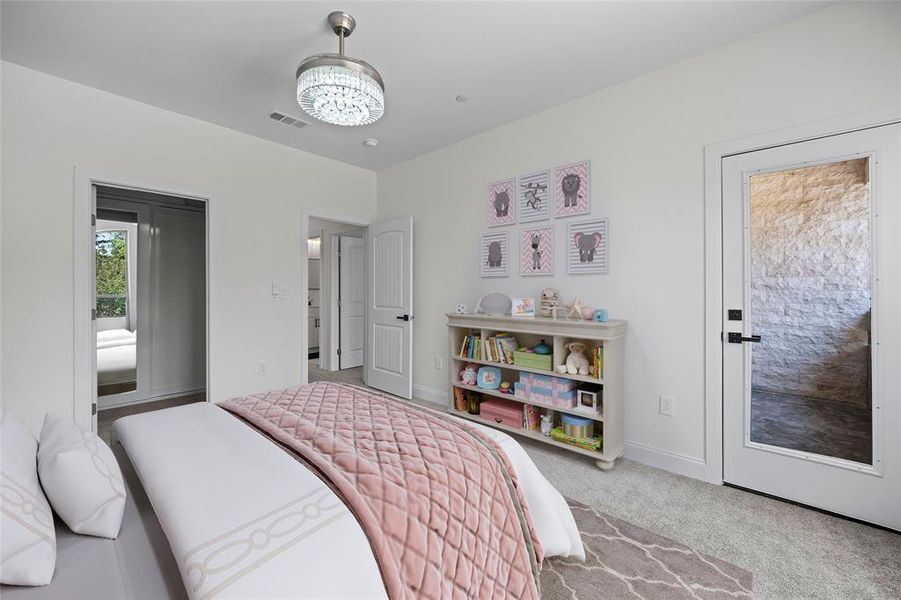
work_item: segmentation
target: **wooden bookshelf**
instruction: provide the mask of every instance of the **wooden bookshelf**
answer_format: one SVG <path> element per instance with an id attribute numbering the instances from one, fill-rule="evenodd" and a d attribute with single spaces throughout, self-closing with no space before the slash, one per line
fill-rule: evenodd
<path id="1" fill-rule="evenodd" d="M 500 429 L 506 432 L 549 444 L 595 460 L 597 466 L 603 470 L 611 469 L 623 451 L 623 363 L 623 350 L 627 323 L 621 320 L 598 323 L 587 321 L 541 318 L 518 318 L 498 316 L 447 314 L 447 322 L 449 334 L 450 412 L 457 416 Z M 604 437 L 601 451 L 588 450 L 556 440 L 537 431 L 511 427 L 455 409 L 453 388 L 539 407 L 543 413 L 570 414 L 595 420 L 595 431 Z M 564 364 L 567 353 L 564 346 L 571 341 L 582 341 L 589 347 L 603 346 L 604 364 L 603 377 L 564 374 L 518 365 L 464 357 L 459 355 L 464 336 L 473 335 L 485 340 L 501 332 L 513 334 L 520 346 L 530 346 L 542 339 L 553 347 L 552 366 Z M 511 384 L 518 379 L 519 372 L 540 374 L 577 381 L 594 391 L 602 390 L 603 411 L 599 415 L 574 408 L 562 408 L 516 397 L 512 394 L 466 385 L 459 381 L 459 372 L 466 363 L 499 367 Z"/>

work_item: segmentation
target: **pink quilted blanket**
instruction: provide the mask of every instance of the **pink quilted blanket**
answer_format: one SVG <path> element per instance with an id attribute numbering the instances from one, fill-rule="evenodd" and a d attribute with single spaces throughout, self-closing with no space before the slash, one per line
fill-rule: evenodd
<path id="1" fill-rule="evenodd" d="M 368 535 L 390 598 L 499 598 L 538 599 L 538 573 L 543 555 L 528 509 L 506 455 L 491 438 L 443 414 L 384 396 L 361 387 L 323 382 L 229 400 L 220 404 L 284 445 L 313 467 L 344 499 Z"/>

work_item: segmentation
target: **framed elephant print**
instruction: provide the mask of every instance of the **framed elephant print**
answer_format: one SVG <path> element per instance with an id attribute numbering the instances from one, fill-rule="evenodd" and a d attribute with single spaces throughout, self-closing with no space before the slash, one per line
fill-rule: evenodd
<path id="1" fill-rule="evenodd" d="M 554 168 L 554 217 L 562 217 L 589 214 L 591 209 L 590 186 L 590 160 L 579 162 Z"/>
<path id="2" fill-rule="evenodd" d="M 517 207 L 519 222 L 529 222 L 546 220 L 550 218 L 550 196 L 549 183 L 550 175 L 548 170 L 544 170 L 519 176 L 518 183 Z"/>
<path id="3" fill-rule="evenodd" d="M 505 180 L 496 182 L 489 185 L 488 194 L 488 227 L 494 227 L 515 224 L 516 220 L 516 193 L 515 178 Z"/>
<path id="4" fill-rule="evenodd" d="M 520 275 L 527 276 L 554 275 L 554 229 L 551 225 L 531 228 L 524 228 L 520 230 Z"/>
<path id="5" fill-rule="evenodd" d="M 504 231 L 482 234 L 481 236 L 480 247 L 480 277 L 507 277 L 509 274 L 509 248 L 508 233 Z"/>
<path id="6" fill-rule="evenodd" d="M 568 274 L 577 274 L 608 273 L 608 218 L 568 224 L 567 252 Z"/>

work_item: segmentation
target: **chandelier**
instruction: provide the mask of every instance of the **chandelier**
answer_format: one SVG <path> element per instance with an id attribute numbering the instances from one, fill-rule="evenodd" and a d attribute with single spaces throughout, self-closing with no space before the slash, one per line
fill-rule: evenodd
<path id="1" fill-rule="evenodd" d="M 339 53 L 326 53 L 309 56 L 302 61 L 296 70 L 297 92 L 297 101 L 305 112 L 316 119 L 331 124 L 346 126 L 353 126 L 370 124 L 378 120 L 384 113 L 384 84 L 378 71 L 366 62 L 346 56 L 344 52 L 345 39 L 351 35 L 356 24 L 352 16 L 336 10 L 328 15 L 328 23 L 339 38 Z"/>

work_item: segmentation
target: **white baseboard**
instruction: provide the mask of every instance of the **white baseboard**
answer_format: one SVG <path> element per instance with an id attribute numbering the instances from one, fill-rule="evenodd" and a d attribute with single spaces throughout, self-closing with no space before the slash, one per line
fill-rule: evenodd
<path id="1" fill-rule="evenodd" d="M 131 400 L 119 401 L 114 401 L 105 403 L 101 397 L 98 404 L 98 410 L 105 410 L 124 406 L 135 405 L 165 400 L 177 397 L 203 392 L 204 388 L 204 384 L 199 384 L 192 386 L 179 386 L 178 391 L 156 395 L 150 397 Z M 180 389 L 182 388 L 192 388 L 190 389 Z"/>
<path id="2" fill-rule="evenodd" d="M 625 441 L 624 454 L 625 458 L 681 475 L 705 481 L 707 480 L 707 466 L 704 460 L 635 442 Z"/>
<path id="3" fill-rule="evenodd" d="M 448 407 L 448 392 L 443 390 L 439 390 L 425 386 L 414 384 L 412 391 L 414 398 L 433 404 L 438 405 L 442 408 Z"/>

